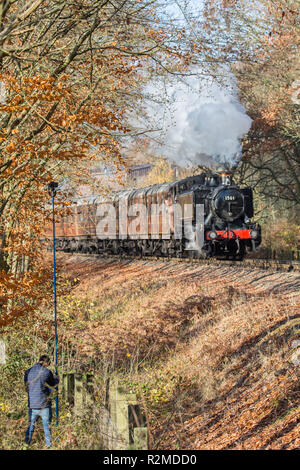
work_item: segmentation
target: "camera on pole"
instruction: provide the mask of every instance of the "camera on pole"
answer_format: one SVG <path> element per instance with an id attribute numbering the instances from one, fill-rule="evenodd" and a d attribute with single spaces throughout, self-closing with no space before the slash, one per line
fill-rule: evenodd
<path id="1" fill-rule="evenodd" d="M 56 182 L 50 182 L 48 185 L 49 194 L 53 197 L 56 196 L 56 190 L 58 187 L 58 183 Z"/>

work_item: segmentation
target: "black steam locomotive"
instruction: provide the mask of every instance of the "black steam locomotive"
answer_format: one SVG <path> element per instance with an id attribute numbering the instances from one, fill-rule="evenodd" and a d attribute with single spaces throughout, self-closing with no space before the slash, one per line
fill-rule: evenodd
<path id="1" fill-rule="evenodd" d="M 108 200 L 93 196 L 77 199 L 72 207 L 72 213 L 60 220 L 57 229 L 57 248 L 61 250 L 91 253 L 129 254 L 135 256 L 157 256 L 196 257 L 202 258 L 215 257 L 222 259 L 243 259 L 247 251 L 255 251 L 261 242 L 261 230 L 258 224 L 250 220 L 253 216 L 253 200 L 251 187 L 239 188 L 232 180 L 232 175 L 228 172 L 211 174 L 204 173 L 173 182 L 150 186 L 145 188 L 116 192 Z"/>
<path id="2" fill-rule="evenodd" d="M 252 189 L 248 187 L 244 188 L 240 188 L 234 183 L 230 172 L 222 172 L 224 173 L 210 175 L 202 174 L 196 184 L 191 187 L 195 204 L 204 204 L 204 244 L 200 254 L 194 253 L 195 256 L 214 257 L 229 259 L 238 259 L 242 260 L 247 252 L 255 251 L 261 242 L 261 230 L 260 225 L 250 220 L 254 214 Z"/>

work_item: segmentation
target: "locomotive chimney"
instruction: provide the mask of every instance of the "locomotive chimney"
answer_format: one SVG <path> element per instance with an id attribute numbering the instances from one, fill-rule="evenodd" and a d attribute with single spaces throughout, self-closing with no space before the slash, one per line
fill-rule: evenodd
<path id="1" fill-rule="evenodd" d="M 232 183 L 232 173 L 228 171 L 224 171 L 220 173 L 219 174 L 221 180 L 221 184 L 223 185 L 230 186 Z"/>

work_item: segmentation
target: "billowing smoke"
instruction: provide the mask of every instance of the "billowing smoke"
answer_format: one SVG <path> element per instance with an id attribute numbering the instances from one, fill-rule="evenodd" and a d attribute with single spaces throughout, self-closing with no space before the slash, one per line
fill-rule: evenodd
<path id="1" fill-rule="evenodd" d="M 241 156 L 241 139 L 250 129 L 252 120 L 246 113 L 244 108 L 239 102 L 234 79 L 230 77 L 231 86 L 222 88 L 211 80 L 201 80 L 193 78 L 189 79 L 187 83 L 174 86 L 172 90 L 172 116 L 168 124 L 165 139 L 165 153 L 181 167 L 200 165 L 204 165 L 212 168 L 218 166 L 230 167 L 237 163 Z"/>

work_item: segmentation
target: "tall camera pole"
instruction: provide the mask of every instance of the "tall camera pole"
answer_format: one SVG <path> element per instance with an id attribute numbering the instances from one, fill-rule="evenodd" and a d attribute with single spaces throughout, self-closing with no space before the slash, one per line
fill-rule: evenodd
<path id="1" fill-rule="evenodd" d="M 56 268 L 55 245 L 55 216 L 54 203 L 54 199 L 56 195 L 56 190 L 59 184 L 55 182 L 51 182 L 48 186 L 49 192 L 52 198 L 52 209 L 53 231 L 53 260 L 54 272 L 53 276 L 54 284 L 54 315 L 55 337 L 55 372 L 57 376 L 57 367 L 58 363 L 57 354 L 57 305 L 56 282 Z M 56 427 L 58 424 L 59 409 L 58 404 L 58 393 L 56 393 Z"/>

